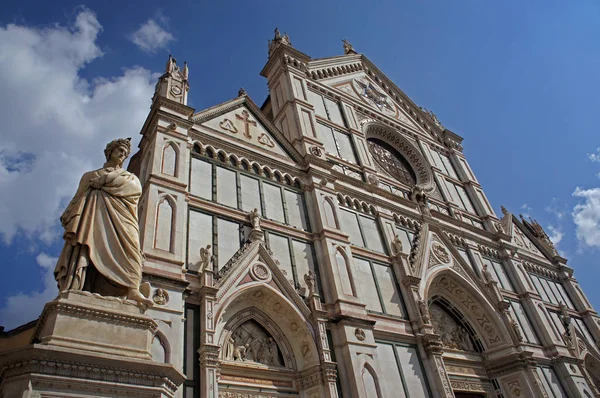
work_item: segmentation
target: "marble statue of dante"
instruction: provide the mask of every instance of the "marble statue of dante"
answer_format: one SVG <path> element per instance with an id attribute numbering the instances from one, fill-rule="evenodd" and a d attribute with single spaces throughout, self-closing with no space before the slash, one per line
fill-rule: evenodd
<path id="1" fill-rule="evenodd" d="M 140 247 L 137 207 L 142 191 L 141 183 L 136 176 L 121 167 L 130 152 L 131 146 L 130 138 L 114 140 L 107 145 L 105 151 L 106 162 L 102 168 L 85 173 L 81 179 L 77 192 L 61 217 L 61 222 L 65 231 L 63 236 L 65 243 L 54 272 L 60 291 L 75 290 L 83 290 L 107 296 L 127 297 L 147 306 L 152 306 L 153 302 L 140 292 L 143 259 Z"/>

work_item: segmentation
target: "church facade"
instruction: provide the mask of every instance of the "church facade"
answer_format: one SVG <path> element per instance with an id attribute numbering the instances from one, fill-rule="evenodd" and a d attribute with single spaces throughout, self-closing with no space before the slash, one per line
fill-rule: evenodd
<path id="1" fill-rule="evenodd" d="M 448 397 L 600 397 L 600 319 L 540 224 L 514 215 L 504 208 L 497 216 L 463 154 L 461 137 L 445 128 L 434 114 L 416 105 L 370 61 L 344 40 L 344 54 L 315 60 L 293 47 L 288 36 L 276 31 L 261 75 L 267 79 L 270 94 L 260 107 L 242 89 L 234 99 L 198 112 L 187 105 L 189 69 L 171 58 L 157 84 L 151 110 L 141 131 L 142 140 L 128 168 L 140 178 L 143 188 L 139 209 L 140 245 L 145 258 L 144 277 L 155 305 L 146 312 L 159 326 L 151 339 L 152 361 L 172 365 L 186 376 L 184 382 L 163 395 L 185 398 Z M 131 390 L 131 396 L 156 396 L 139 391 Z"/>
<path id="2" fill-rule="evenodd" d="M 363 55 L 344 42 L 344 55 L 314 60 L 291 45 L 289 37 L 276 31 L 262 75 L 267 79 L 270 95 L 259 108 L 242 89 L 235 99 L 199 112 L 187 106 L 189 70 L 170 59 L 157 87 L 150 114 L 143 127 L 141 146 L 129 166 L 141 179 L 144 189 L 140 213 L 146 279 L 154 286 L 155 307 L 148 312 L 160 323 L 153 345 L 156 360 L 170 362 L 185 373 L 187 379 L 177 393 L 184 397 L 592 397 L 600 393 L 600 320 L 565 263 L 538 222 L 518 218 L 502 207 L 502 216 L 496 215 L 462 152 L 461 137 L 444 128 L 434 114 L 417 106 Z"/>

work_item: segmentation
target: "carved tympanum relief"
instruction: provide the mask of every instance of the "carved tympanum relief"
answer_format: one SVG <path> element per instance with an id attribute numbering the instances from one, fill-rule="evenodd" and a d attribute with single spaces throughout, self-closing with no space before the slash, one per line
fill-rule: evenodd
<path id="1" fill-rule="evenodd" d="M 466 351 L 474 351 L 474 345 L 468 332 L 465 327 L 461 325 L 447 312 L 443 308 L 434 302 L 429 309 L 431 320 L 435 333 L 439 335 L 444 345 L 449 348 Z"/>
<path id="2" fill-rule="evenodd" d="M 244 362 L 254 362 L 274 366 L 283 366 L 283 360 L 277 344 L 271 335 L 260 325 L 255 321 L 249 320 L 240 325 L 228 338 L 223 349 L 223 359 Z"/>

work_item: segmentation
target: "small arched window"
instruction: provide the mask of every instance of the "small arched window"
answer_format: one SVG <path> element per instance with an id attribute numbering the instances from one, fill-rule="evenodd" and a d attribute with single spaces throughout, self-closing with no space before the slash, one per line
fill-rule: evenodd
<path id="1" fill-rule="evenodd" d="M 387 143 L 376 138 L 368 138 L 367 141 L 370 152 L 376 162 L 377 166 L 402 183 L 411 187 L 417 184 L 416 174 L 406 159 L 393 147 Z"/>

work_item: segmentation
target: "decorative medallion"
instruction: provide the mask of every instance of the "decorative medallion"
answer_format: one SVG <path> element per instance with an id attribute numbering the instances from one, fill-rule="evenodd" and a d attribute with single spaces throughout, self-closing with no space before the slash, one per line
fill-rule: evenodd
<path id="1" fill-rule="evenodd" d="M 450 259 L 448 251 L 440 244 L 436 242 L 434 242 L 432 246 L 432 251 L 435 256 L 443 263 L 449 263 Z"/>
<path id="2" fill-rule="evenodd" d="M 258 138 L 258 142 L 270 148 L 273 148 L 275 145 L 272 140 L 267 134 L 263 133 L 262 133 L 260 137 Z"/>
<path id="3" fill-rule="evenodd" d="M 159 288 L 155 290 L 152 300 L 158 305 L 165 305 L 169 300 L 169 296 L 167 292 L 163 289 Z"/>
<path id="4" fill-rule="evenodd" d="M 235 134 L 239 133 L 237 129 L 229 119 L 226 118 L 222 120 L 219 125 L 222 129 L 230 132 L 234 134 Z"/>
<path id="5" fill-rule="evenodd" d="M 310 148 L 310 152 L 314 155 L 320 157 L 321 157 L 323 153 L 322 149 L 317 146 L 313 146 Z"/>
<path id="6" fill-rule="evenodd" d="M 367 180 L 370 184 L 374 185 L 378 185 L 379 181 L 377 175 L 373 174 L 369 174 L 367 178 Z"/>
<path id="7" fill-rule="evenodd" d="M 358 328 L 356 328 L 354 333 L 356 338 L 360 341 L 364 341 L 366 339 L 366 335 L 364 331 L 362 329 Z"/>
<path id="8" fill-rule="evenodd" d="M 177 96 L 181 95 L 182 91 L 180 87 L 178 86 L 172 86 L 171 89 L 171 93 L 176 96 Z"/>
<path id="9" fill-rule="evenodd" d="M 250 271 L 250 275 L 251 275 L 253 279 L 260 281 L 265 281 L 271 278 L 271 274 L 267 266 L 261 263 L 256 263 L 251 267 Z"/>

